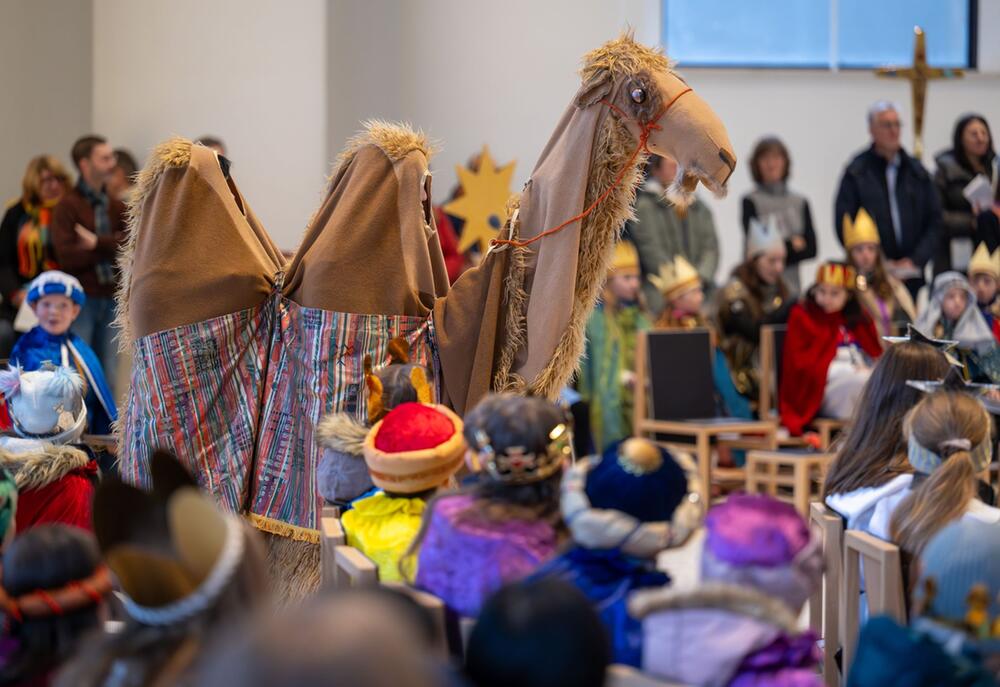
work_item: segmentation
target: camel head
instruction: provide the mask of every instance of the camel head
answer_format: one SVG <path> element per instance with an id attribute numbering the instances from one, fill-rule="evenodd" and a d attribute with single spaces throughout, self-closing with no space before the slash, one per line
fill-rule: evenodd
<path id="1" fill-rule="evenodd" d="M 736 159 L 725 127 L 707 103 L 673 70 L 669 61 L 661 52 L 638 43 L 628 33 L 587 54 L 582 71 L 583 85 L 577 97 L 578 107 L 616 107 L 617 117 L 624 113 L 623 123 L 638 143 L 642 134 L 642 123 L 656 124 L 645 144 L 650 153 L 673 158 L 678 164 L 677 177 L 666 193 L 679 205 L 688 205 L 700 181 L 716 195 L 723 196 L 730 176 L 735 167 Z"/>

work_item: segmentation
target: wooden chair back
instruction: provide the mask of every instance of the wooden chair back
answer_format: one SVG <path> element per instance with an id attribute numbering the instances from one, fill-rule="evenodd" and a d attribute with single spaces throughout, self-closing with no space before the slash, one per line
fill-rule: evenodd
<path id="1" fill-rule="evenodd" d="M 844 655 L 843 674 L 848 675 L 855 653 L 860 627 L 861 587 L 861 575 L 864 574 L 865 600 L 869 618 L 878 615 L 887 615 L 904 625 L 907 620 L 900 548 L 896 545 L 861 531 L 849 530 L 844 534 L 841 607 L 842 611 L 842 632 Z"/>
<path id="2" fill-rule="evenodd" d="M 334 546 L 333 552 L 334 556 L 334 586 L 340 589 L 354 587 L 372 586 L 378 583 L 378 569 L 376 564 L 359 550 L 353 547 L 345 545 Z"/>
<path id="3" fill-rule="evenodd" d="M 784 339 L 787 332 L 787 325 L 765 325 L 761 327 L 759 347 L 760 379 L 758 402 L 758 413 L 761 420 L 771 419 L 776 412 L 778 404 L 778 392 L 780 385 L 781 368 Z"/>
<path id="4" fill-rule="evenodd" d="M 836 654 L 841 645 L 840 627 L 841 574 L 843 567 L 843 552 L 844 522 L 841 516 L 827 507 L 823 502 L 812 502 L 810 506 L 809 520 L 812 532 L 822 543 L 824 570 L 822 584 L 809 600 L 810 627 L 824 642 L 823 670 L 824 684 L 828 687 L 837 687 L 840 683 Z"/>
<path id="5" fill-rule="evenodd" d="M 340 524 L 340 510 L 335 506 L 327 506 L 323 510 L 319 523 L 319 551 L 320 573 L 320 585 L 325 588 L 331 589 L 336 586 L 337 574 L 337 560 L 334 552 L 338 546 L 343 546 L 347 543 L 347 539 L 344 535 L 344 529 Z"/>

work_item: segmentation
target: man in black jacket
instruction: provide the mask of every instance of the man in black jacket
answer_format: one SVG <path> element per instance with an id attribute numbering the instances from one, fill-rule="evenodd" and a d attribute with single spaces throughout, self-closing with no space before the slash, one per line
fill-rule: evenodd
<path id="1" fill-rule="evenodd" d="M 870 108 L 868 117 L 872 146 L 858 155 L 846 166 L 836 198 L 834 223 L 839 239 L 843 243 L 843 219 L 846 214 L 853 219 L 860 208 L 864 207 L 877 224 L 887 268 L 903 280 L 914 299 L 924 282 L 923 275 L 924 267 L 933 256 L 941 229 L 942 217 L 940 203 L 931 177 L 920 161 L 906 153 L 900 144 L 901 122 L 896 105 L 880 100 Z"/>

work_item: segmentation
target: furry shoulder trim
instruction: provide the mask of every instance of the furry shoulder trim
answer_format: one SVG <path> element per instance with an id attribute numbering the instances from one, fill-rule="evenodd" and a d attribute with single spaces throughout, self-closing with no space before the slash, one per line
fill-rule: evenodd
<path id="1" fill-rule="evenodd" d="M 580 73 L 583 80 L 587 81 L 603 70 L 619 74 L 633 75 L 641 71 L 652 71 L 673 70 L 673 63 L 658 49 L 651 48 L 636 41 L 633 32 L 625 31 L 616 39 L 609 41 L 600 47 L 585 54 L 583 58 L 583 66 Z"/>
<path id="2" fill-rule="evenodd" d="M 411 124 L 404 122 L 395 123 L 377 119 L 370 119 L 362 122 L 362 130 L 348 140 L 343 150 L 337 158 L 335 169 L 339 169 L 351 161 L 358 151 L 365 145 L 375 145 L 394 163 L 414 151 L 419 151 L 429 160 L 436 150 L 421 130 L 414 129 Z"/>
<path id="3" fill-rule="evenodd" d="M 351 415 L 346 413 L 336 413 L 325 416 L 316 427 L 316 436 L 319 443 L 326 448 L 358 456 L 359 460 L 363 458 L 363 443 L 370 429 Z"/>
<path id="4" fill-rule="evenodd" d="M 783 602 L 755 589 L 709 581 L 692 591 L 683 591 L 670 588 L 660 588 L 636 591 L 629 599 L 628 610 L 633 617 L 640 618 L 662 611 L 710 608 L 719 609 L 750 617 L 773 625 L 790 634 L 799 633 L 797 619 L 788 609 Z"/>
<path id="5" fill-rule="evenodd" d="M 39 489 L 57 481 L 72 471 L 86 467 L 91 459 L 86 452 L 72 446 L 45 444 L 38 449 L 22 453 L 13 453 L 0 448 L 0 465 L 14 473 L 18 490 Z"/>

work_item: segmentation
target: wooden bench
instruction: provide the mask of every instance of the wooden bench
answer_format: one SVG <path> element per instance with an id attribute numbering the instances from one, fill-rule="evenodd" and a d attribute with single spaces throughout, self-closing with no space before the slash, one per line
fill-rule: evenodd
<path id="1" fill-rule="evenodd" d="M 861 577 L 863 570 L 866 605 L 869 618 L 878 615 L 887 615 L 904 625 L 907 619 L 900 549 L 896 545 L 860 531 L 848 530 L 844 536 L 843 555 L 842 590 L 840 607 L 843 613 L 841 621 L 844 653 L 843 674 L 848 676 L 855 653 L 860 627 Z"/>

